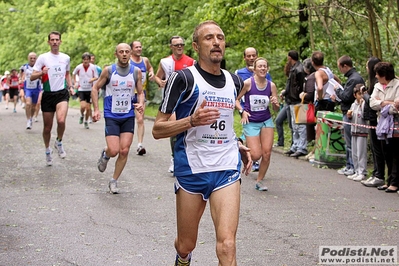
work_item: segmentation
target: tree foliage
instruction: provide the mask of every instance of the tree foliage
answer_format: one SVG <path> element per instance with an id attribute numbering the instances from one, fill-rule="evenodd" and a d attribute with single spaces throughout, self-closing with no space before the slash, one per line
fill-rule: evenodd
<path id="1" fill-rule="evenodd" d="M 72 0 L 54 0 L 36 1 L 15 0 L 0 2 L 1 21 L 0 42 L 0 72 L 18 67 L 25 63 L 30 50 L 39 54 L 48 51 L 47 36 L 50 31 L 55 30 L 62 32 L 62 42 L 61 50 L 71 56 L 73 67 L 81 62 L 81 54 L 88 51 L 95 54 L 99 65 L 109 64 L 115 62 L 114 49 L 118 43 L 139 40 L 143 43 L 143 55 L 148 57 L 156 69 L 160 59 L 170 53 L 168 45 L 170 36 L 179 35 L 185 38 L 187 44 L 191 44 L 193 28 L 200 22 L 207 19 L 212 19 L 218 22 L 226 34 L 227 46 L 225 58 L 227 69 L 233 71 L 243 66 L 243 52 L 246 47 L 252 46 L 258 49 L 259 55 L 267 58 L 271 67 L 271 74 L 279 89 L 284 88 L 285 78 L 283 71 L 288 51 L 292 49 L 300 51 L 302 58 L 309 57 L 314 50 L 322 50 L 326 56 L 326 62 L 332 69 L 336 69 L 336 59 L 345 54 L 351 56 L 361 73 L 365 74 L 364 66 L 368 57 L 373 55 L 394 63 L 398 57 L 399 30 L 398 1 L 390 0 L 214 0 L 203 1 L 179 0 L 174 1 L 160 0 L 147 1 L 141 0 L 88 0 L 84 1 Z M 195 58 L 194 52 L 190 45 L 186 45 L 186 53 Z"/>

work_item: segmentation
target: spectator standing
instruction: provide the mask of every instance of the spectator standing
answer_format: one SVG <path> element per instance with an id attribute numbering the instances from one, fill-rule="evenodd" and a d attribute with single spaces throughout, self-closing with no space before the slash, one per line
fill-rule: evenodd
<path id="1" fill-rule="evenodd" d="M 365 107 L 365 115 L 368 120 L 371 127 L 369 130 L 369 134 L 370 146 L 372 155 L 373 163 L 373 170 L 371 176 L 366 180 L 361 181 L 362 184 L 368 187 L 376 187 L 384 185 L 385 181 L 385 162 L 383 149 L 382 145 L 386 145 L 386 143 L 378 140 L 376 132 L 377 120 L 377 112 L 370 107 L 370 97 L 374 90 L 375 84 L 378 82 L 374 68 L 377 63 L 382 61 L 380 59 L 375 57 L 372 57 L 367 60 L 366 68 L 368 75 L 368 88 L 367 93 L 364 93 Z"/>
<path id="2" fill-rule="evenodd" d="M 300 94 L 300 98 L 303 99 L 303 103 L 306 104 L 312 104 L 314 103 L 315 93 L 315 70 L 313 66 L 312 67 L 312 62 L 310 58 L 308 58 L 303 61 L 303 66 L 304 70 L 307 75 L 304 80 L 303 92 Z M 315 140 L 315 124 L 310 124 L 306 125 L 306 130 L 307 140 L 308 142 L 314 140 Z M 307 156 L 308 159 L 309 157 L 313 152 L 310 152 Z"/>
<path id="3" fill-rule="evenodd" d="M 368 128 L 363 126 L 368 124 L 367 120 L 364 119 L 364 110 L 365 102 L 363 98 L 363 91 L 366 91 L 366 87 L 362 84 L 358 84 L 353 88 L 355 100 L 351 107 L 347 112 L 348 119 L 352 122 L 351 128 L 352 142 L 352 158 L 354 166 L 354 174 L 346 177 L 351 180 L 355 181 L 361 181 L 365 179 L 367 174 L 367 144 Z"/>
<path id="4" fill-rule="evenodd" d="M 288 87 L 287 89 L 288 81 L 286 84 L 286 88 L 280 92 L 279 96 L 282 101 L 284 101 L 285 102 L 280 104 L 280 109 L 275 120 L 277 133 L 278 137 L 277 143 L 273 146 L 278 147 L 284 147 L 285 138 L 284 137 L 284 121 L 287 119 L 291 134 L 291 140 L 290 147 L 292 144 L 292 130 L 291 115 L 288 102 L 284 95 L 286 94 Z M 284 72 L 286 77 L 288 78 L 290 74 L 291 65 L 291 62 L 287 60 L 287 62 L 284 68 Z"/>
<path id="5" fill-rule="evenodd" d="M 378 128 L 389 121 L 389 115 L 398 115 L 399 99 L 399 79 L 396 78 L 394 68 L 392 64 L 387 62 L 378 62 L 375 66 L 376 77 L 378 81 L 370 98 L 370 107 L 378 112 L 377 136 L 379 136 L 382 142 L 386 142 L 386 145 L 382 146 L 384 150 L 384 155 L 388 170 L 388 177 L 384 185 L 377 187 L 379 190 L 383 190 L 388 193 L 397 192 L 399 187 L 398 169 L 399 163 L 399 138 L 395 137 L 389 137 L 389 132 L 382 132 Z M 381 138 L 383 134 L 387 133 L 388 138 Z M 389 125 L 384 128 L 390 129 L 393 125 Z"/>
<path id="6" fill-rule="evenodd" d="M 363 79 L 353 66 L 353 61 L 349 56 L 345 55 L 337 59 L 337 66 L 339 70 L 347 79 L 347 80 L 343 88 L 341 87 L 335 88 L 336 92 L 336 96 L 340 99 L 340 105 L 343 116 L 343 121 L 349 123 L 351 122 L 347 116 L 347 112 L 350 108 L 355 99 L 353 91 L 355 85 L 360 84 L 365 84 Z M 344 124 L 343 127 L 344 135 L 346 150 L 346 167 L 337 171 L 340 174 L 344 174 L 348 176 L 353 175 L 355 172 L 353 163 L 352 158 L 352 147 L 351 143 L 352 139 L 351 130 L 351 124 Z"/>
<path id="7" fill-rule="evenodd" d="M 307 146 L 306 125 L 298 124 L 295 123 L 294 105 L 301 102 L 300 94 L 303 90 L 304 81 L 306 74 L 304 71 L 302 63 L 299 60 L 299 55 L 297 51 L 293 50 L 288 52 L 287 58 L 289 65 L 291 65 L 289 77 L 288 76 L 286 87 L 284 94 L 286 101 L 289 104 L 291 120 L 292 128 L 292 144 L 289 150 L 284 153 L 296 158 L 307 155 Z"/>

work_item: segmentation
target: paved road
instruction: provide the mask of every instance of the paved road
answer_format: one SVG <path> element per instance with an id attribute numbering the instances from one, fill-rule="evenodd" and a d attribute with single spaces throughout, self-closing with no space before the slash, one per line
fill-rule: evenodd
<path id="1" fill-rule="evenodd" d="M 121 194 L 115 195 L 107 194 L 107 183 L 112 174 L 114 160 L 109 163 L 109 168 L 103 173 L 97 172 L 96 161 L 104 144 L 103 121 L 91 125 L 88 131 L 78 124 L 78 110 L 69 110 L 64 144 L 67 154 L 66 159 L 54 158 L 53 167 L 45 167 L 45 158 L 41 135 L 42 121 L 35 123 L 32 130 L 25 130 L 25 119 L 20 105 L 15 115 L 0 102 L 0 224 L 0 265 L 77 265 L 81 266 L 118 265 L 173 265 L 174 256 L 175 216 L 173 184 L 174 180 L 167 170 L 170 158 L 169 140 L 154 140 L 151 135 L 152 121 L 147 120 L 145 142 L 148 153 L 144 156 L 137 156 L 133 150 L 120 180 Z M 249 177 L 243 177 L 240 223 L 237 238 L 237 249 L 238 265 L 259 266 L 291 265 L 295 266 L 316 265 L 318 261 L 318 249 L 320 245 L 398 245 L 399 205 L 398 195 L 378 191 L 374 188 L 368 188 L 337 174 L 335 170 L 314 168 L 307 162 L 286 157 L 280 153 L 274 151 L 267 179 L 269 192 L 259 192 L 254 189 L 256 173 L 251 173 Z M 208 208 L 201 222 L 197 246 L 194 252 L 192 265 L 217 265 L 213 227 Z M 53 130 L 52 144 L 56 136 Z M 138 144 L 135 138 L 132 148 Z"/>

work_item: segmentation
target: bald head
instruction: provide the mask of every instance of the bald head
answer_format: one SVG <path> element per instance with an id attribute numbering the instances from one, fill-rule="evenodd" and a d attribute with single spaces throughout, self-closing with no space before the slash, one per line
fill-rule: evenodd
<path id="1" fill-rule="evenodd" d="M 130 52 L 131 48 L 129 44 L 125 43 L 121 43 L 117 45 L 115 49 L 115 52 L 119 52 L 117 51 L 122 50 L 129 49 Z"/>
<path id="2" fill-rule="evenodd" d="M 30 66 L 34 66 L 34 65 L 36 61 L 37 57 L 36 53 L 32 52 L 31 51 L 28 55 L 28 61 Z"/>
<path id="3" fill-rule="evenodd" d="M 121 43 L 117 45 L 115 51 L 115 56 L 117 57 L 118 61 L 118 65 L 122 67 L 126 67 L 129 66 L 130 55 L 131 53 L 131 48 L 129 44 L 125 43 Z"/>
<path id="4" fill-rule="evenodd" d="M 258 53 L 256 49 L 252 47 L 249 47 L 245 49 L 244 52 L 244 57 L 245 57 L 247 53 L 252 53 L 256 55 L 258 55 Z"/>
<path id="5" fill-rule="evenodd" d="M 258 53 L 256 49 L 252 47 L 249 47 L 244 50 L 244 60 L 246 63 L 247 68 L 251 70 L 253 69 L 253 64 L 256 59 L 257 59 L 258 55 Z"/>

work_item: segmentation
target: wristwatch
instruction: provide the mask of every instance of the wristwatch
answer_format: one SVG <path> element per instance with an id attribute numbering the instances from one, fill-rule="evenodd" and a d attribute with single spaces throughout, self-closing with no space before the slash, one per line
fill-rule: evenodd
<path id="1" fill-rule="evenodd" d="M 244 111 L 244 109 L 242 109 L 238 110 L 238 111 L 240 115 L 241 117 Z"/>

